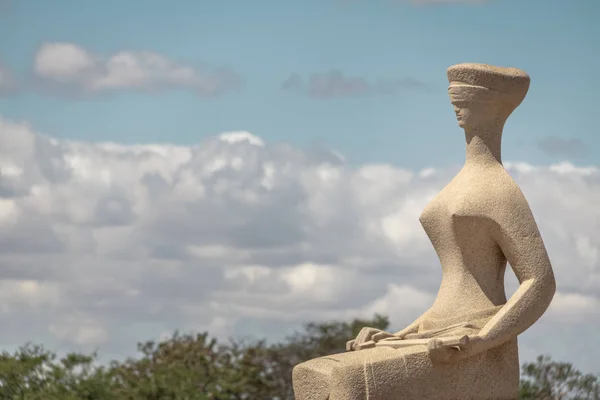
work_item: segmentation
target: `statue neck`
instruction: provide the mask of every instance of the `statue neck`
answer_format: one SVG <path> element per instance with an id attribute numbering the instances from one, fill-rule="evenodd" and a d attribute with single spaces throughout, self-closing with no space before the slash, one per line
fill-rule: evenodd
<path id="1" fill-rule="evenodd" d="M 465 166 L 491 166 L 499 164 L 502 165 L 501 154 L 501 141 L 503 124 L 479 129 L 465 129 L 466 143 L 466 157 Z"/>

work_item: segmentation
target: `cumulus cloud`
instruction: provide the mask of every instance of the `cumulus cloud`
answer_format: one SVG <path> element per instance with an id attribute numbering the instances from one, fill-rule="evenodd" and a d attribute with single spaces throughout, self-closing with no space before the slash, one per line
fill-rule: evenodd
<path id="1" fill-rule="evenodd" d="M 56 88 L 62 87 L 79 92 L 87 93 L 104 92 L 122 89 L 155 90 L 170 88 L 191 89 L 203 96 L 214 96 L 226 91 L 240 87 L 243 83 L 243 78 L 227 68 L 208 68 L 200 69 L 174 61 L 162 55 L 148 51 L 120 51 L 109 55 L 95 54 L 73 43 L 55 42 L 43 44 L 35 54 L 34 73 L 45 82 Z"/>
<path id="2" fill-rule="evenodd" d="M 18 87 L 16 79 L 11 71 L 7 68 L 0 62 L 0 96 L 14 93 Z"/>
<path id="3" fill-rule="evenodd" d="M 36 132 L 29 124 L 0 119 L 0 318 L 5 346 L 31 340 L 71 349 L 100 349 L 100 354 L 119 356 L 133 353 L 136 341 L 161 337 L 177 328 L 184 330 L 207 330 L 223 339 L 236 334 L 280 339 L 303 321 L 373 316 L 374 311 L 390 315 L 394 330 L 407 325 L 433 302 L 440 280 L 439 262 L 417 219 L 422 208 L 458 172 L 456 167 L 415 171 L 386 164 L 348 165 L 337 153 L 311 153 L 282 144 L 272 145 L 245 131 L 228 132 L 188 147 L 159 144 L 127 146 L 115 143 L 93 143 L 58 140 Z M 568 163 L 545 166 L 507 162 L 507 168 L 521 186 L 533 209 L 556 271 L 558 290 L 555 302 L 540 322 L 520 340 L 526 356 L 548 353 L 577 362 L 581 368 L 599 372 L 600 349 L 576 347 L 581 334 L 598 331 L 600 295 L 600 171 L 595 167 L 578 167 Z M 514 290 L 517 282 L 511 276 L 508 291 Z"/>
<path id="4" fill-rule="evenodd" d="M 325 73 L 316 73 L 309 75 L 307 79 L 297 73 L 293 73 L 281 83 L 282 89 L 291 91 L 319 99 L 328 99 L 342 97 L 346 97 L 381 94 L 392 94 L 416 88 L 423 88 L 425 85 L 417 80 L 409 78 L 399 79 L 380 79 L 374 82 L 370 82 L 366 79 L 362 77 L 347 76 L 342 72 L 337 70 L 333 70 Z"/>

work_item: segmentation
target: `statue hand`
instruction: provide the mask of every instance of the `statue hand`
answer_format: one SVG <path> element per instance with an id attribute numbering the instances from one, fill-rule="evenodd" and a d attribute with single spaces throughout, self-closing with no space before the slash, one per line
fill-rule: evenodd
<path id="1" fill-rule="evenodd" d="M 358 350 L 366 348 L 373 347 L 377 341 L 390 337 L 394 337 L 394 334 L 389 333 L 375 328 L 363 327 L 355 339 L 347 342 L 346 347 L 346 351 Z"/>
<path id="2" fill-rule="evenodd" d="M 476 335 L 475 335 L 462 338 L 466 344 L 457 344 L 456 341 L 445 342 L 443 338 L 434 338 L 429 341 L 428 348 L 428 352 L 433 362 L 444 363 L 450 363 L 477 355 L 485 351 L 489 348 L 487 341 L 481 337 Z"/>

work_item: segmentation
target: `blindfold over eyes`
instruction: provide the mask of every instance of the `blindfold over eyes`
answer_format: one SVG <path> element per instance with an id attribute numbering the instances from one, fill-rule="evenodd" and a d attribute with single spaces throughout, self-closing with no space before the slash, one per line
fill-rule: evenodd
<path id="1" fill-rule="evenodd" d="M 455 82 L 451 82 L 448 91 L 453 101 L 458 102 L 494 103 L 503 102 L 510 102 L 515 100 L 514 97 L 506 93 L 480 86 L 476 86 Z"/>

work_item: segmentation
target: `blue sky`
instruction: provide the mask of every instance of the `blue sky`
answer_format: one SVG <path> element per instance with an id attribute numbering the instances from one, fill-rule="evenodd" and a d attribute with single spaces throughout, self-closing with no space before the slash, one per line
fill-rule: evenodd
<path id="1" fill-rule="evenodd" d="M 507 123 L 502 154 L 505 160 L 526 160 L 533 163 L 548 163 L 568 159 L 575 163 L 598 164 L 600 144 L 596 123 L 600 62 L 600 3 L 594 0 L 499 0 L 476 4 L 457 3 L 421 5 L 399 0 L 211 1 L 103 1 L 59 0 L 51 2 L 28 0 L 5 2 L 0 29 L 0 60 L 19 83 L 19 93 L 0 98 L 0 108 L 5 118 L 29 121 L 37 131 L 60 138 L 129 143 L 166 142 L 189 145 L 225 131 L 247 130 L 269 142 L 285 142 L 305 148 L 332 148 L 344 154 L 350 163 L 383 162 L 419 168 L 463 161 L 463 140 L 447 97 L 446 67 L 459 62 L 478 62 L 523 68 L 533 77 L 528 97 Z M 147 50 L 192 67 L 227 67 L 243 78 L 244 86 L 212 98 L 182 88 L 148 93 L 125 88 L 83 98 L 65 95 L 55 90 L 42 90 L 34 83 L 32 67 L 36 52 L 43 43 L 69 42 L 95 54 L 109 56 L 119 51 Z M 335 71 L 367 81 L 407 79 L 422 85 L 403 85 L 392 93 L 349 94 L 322 99 L 282 89 L 282 83 L 293 73 L 305 77 Z"/>

